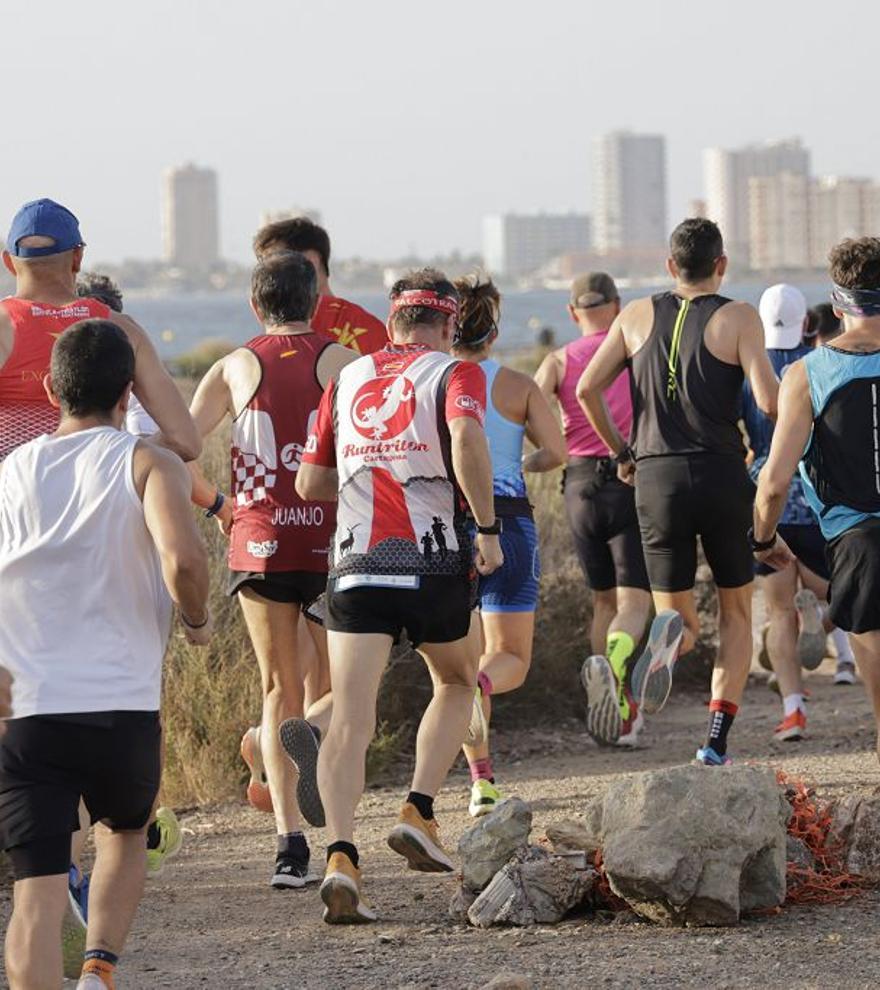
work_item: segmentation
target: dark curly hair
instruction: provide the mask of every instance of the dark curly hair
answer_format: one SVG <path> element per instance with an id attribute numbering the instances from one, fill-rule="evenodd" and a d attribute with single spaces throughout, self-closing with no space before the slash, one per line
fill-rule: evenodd
<path id="1" fill-rule="evenodd" d="M 123 307 L 123 296 L 119 287 L 109 276 L 92 272 L 85 272 L 78 277 L 76 285 L 77 296 L 95 299 L 109 307 L 113 311 L 122 313 Z"/>
<path id="2" fill-rule="evenodd" d="M 455 286 L 444 273 L 434 268 L 427 267 L 422 269 L 409 272 L 393 284 L 389 296 L 392 301 L 404 291 L 419 289 L 435 291 L 439 296 L 450 298 L 459 301 L 459 294 Z M 395 312 L 391 318 L 392 328 L 405 333 L 420 325 L 439 325 L 446 321 L 447 315 L 431 308 L 420 306 L 408 306 Z"/>
<path id="3" fill-rule="evenodd" d="M 723 242 L 720 230 L 713 221 L 703 218 L 690 218 L 681 222 L 672 233 L 670 240 L 670 254 L 684 282 L 689 283 L 698 282 L 711 276 L 719 259 L 723 254 Z"/>
<path id="4" fill-rule="evenodd" d="M 490 278 L 475 273 L 455 280 L 455 286 L 459 293 L 460 299 L 459 328 L 455 343 L 458 348 L 475 352 L 481 350 L 490 339 L 493 331 L 497 333 L 497 324 L 500 306 L 500 293 Z"/>
<path id="5" fill-rule="evenodd" d="M 848 289 L 880 289 L 880 238 L 872 237 L 865 237 L 856 239 L 846 239 L 834 247 L 829 254 L 830 273 L 834 283 Z"/>

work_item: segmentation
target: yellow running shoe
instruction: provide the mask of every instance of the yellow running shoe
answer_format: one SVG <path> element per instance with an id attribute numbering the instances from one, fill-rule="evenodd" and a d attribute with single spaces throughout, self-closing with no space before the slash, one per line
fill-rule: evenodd
<path id="1" fill-rule="evenodd" d="M 324 879 L 320 889 L 320 894 L 325 907 L 323 919 L 327 924 L 359 924 L 377 921 L 377 916 L 361 892 L 361 873 L 344 853 L 336 852 L 331 855 L 328 861 Z"/>
<path id="2" fill-rule="evenodd" d="M 472 817 L 481 817 L 493 811 L 497 803 L 502 800 L 501 793 L 491 781 L 483 779 L 477 779 L 472 786 L 469 813 Z"/>
<path id="3" fill-rule="evenodd" d="M 154 848 L 147 848 L 147 871 L 149 875 L 155 876 L 161 873 L 167 861 L 177 855 L 182 845 L 182 831 L 175 813 L 169 808 L 162 807 L 157 810 L 156 817 L 156 824 L 160 837 L 158 846 Z"/>
<path id="4" fill-rule="evenodd" d="M 453 872 L 454 864 L 441 845 L 439 837 L 439 827 L 436 819 L 424 820 L 414 805 L 408 802 L 403 805 L 398 822 L 389 835 L 387 841 L 390 848 L 406 858 L 410 869 L 425 872 Z"/>

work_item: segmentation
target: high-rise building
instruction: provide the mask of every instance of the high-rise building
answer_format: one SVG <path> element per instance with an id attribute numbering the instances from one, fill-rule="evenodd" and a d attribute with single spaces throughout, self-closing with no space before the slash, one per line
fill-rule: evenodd
<path id="1" fill-rule="evenodd" d="M 540 214 L 533 215 L 503 214 L 484 217 L 483 225 L 483 257 L 487 270 L 496 275 L 514 278 L 531 274 L 557 256 L 568 253 L 589 251 L 591 244 L 591 221 L 588 215 L 575 213 L 561 214 Z"/>
<path id="2" fill-rule="evenodd" d="M 859 237 L 878 233 L 878 208 L 880 204 L 880 186 L 870 179 L 833 176 L 826 176 L 815 179 L 811 192 L 811 224 L 810 239 L 811 261 L 814 266 L 820 267 L 825 266 L 830 249 L 844 238 Z"/>
<path id="3" fill-rule="evenodd" d="M 183 166 L 166 169 L 163 176 L 163 202 L 162 206 L 164 259 L 170 264 L 191 271 L 206 270 L 219 260 L 219 211 L 217 174 L 214 170 L 187 164 Z"/>
<path id="4" fill-rule="evenodd" d="M 320 211 L 316 209 L 295 206 L 283 209 L 265 210 L 260 214 L 260 227 L 273 223 L 291 219 L 304 218 L 311 220 L 315 224 L 322 225 L 322 215 Z"/>
<path id="5" fill-rule="evenodd" d="M 750 178 L 748 182 L 749 206 L 749 266 L 757 270 L 800 269 L 810 265 L 810 215 L 811 183 L 807 176 L 785 171 L 772 176 Z"/>
<path id="6" fill-rule="evenodd" d="M 594 216 L 595 229 L 594 246 L 599 253 L 639 256 L 665 249 L 668 234 L 666 181 L 665 138 L 659 135 L 649 135 L 618 131 L 600 135 L 594 140 L 593 157 Z"/>
<path id="7" fill-rule="evenodd" d="M 767 178 L 786 173 L 807 177 L 810 169 L 809 152 L 797 138 L 782 141 L 751 145 L 738 149 L 709 148 L 704 151 L 704 178 L 708 217 L 718 223 L 724 239 L 726 252 L 734 264 L 744 266 L 750 259 L 751 243 L 750 220 L 751 213 L 749 181 L 754 178 Z"/>

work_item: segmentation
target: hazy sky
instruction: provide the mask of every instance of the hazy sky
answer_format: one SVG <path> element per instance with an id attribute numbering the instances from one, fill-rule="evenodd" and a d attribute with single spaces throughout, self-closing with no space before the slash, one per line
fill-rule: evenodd
<path id="1" fill-rule="evenodd" d="M 480 247 L 481 217 L 490 211 L 591 209 L 590 145 L 594 133 L 622 127 L 667 134 L 671 221 L 682 215 L 690 198 L 702 193 L 701 148 L 800 135 L 812 150 L 814 172 L 880 176 L 876 73 L 880 9 L 862 0 L 747 0 L 710 2 L 598 0 L 344 0 L 249 0 L 244 4 L 202 0 L 2 0 L 3 98 L 0 180 L 0 230 L 24 200 L 45 194 L 61 200 L 79 214 L 92 261 L 158 256 L 160 249 L 159 177 L 164 166 L 190 160 L 216 168 L 220 174 L 222 252 L 244 260 L 261 210 L 293 204 L 320 208 L 339 256 L 390 257 L 414 248 L 420 253 Z"/>

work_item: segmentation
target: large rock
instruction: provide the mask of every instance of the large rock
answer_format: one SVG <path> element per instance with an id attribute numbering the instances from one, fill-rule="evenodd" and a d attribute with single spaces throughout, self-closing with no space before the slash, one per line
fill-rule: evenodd
<path id="1" fill-rule="evenodd" d="M 840 803 L 835 810 L 834 820 L 837 837 L 844 842 L 846 868 L 851 873 L 860 875 L 872 881 L 880 880 L 880 794 L 871 794 L 863 796 L 851 798 Z"/>
<path id="2" fill-rule="evenodd" d="M 601 835 L 603 808 L 603 798 L 596 798 L 587 805 L 583 813 L 583 818 L 562 820 L 546 827 L 546 835 L 555 851 L 563 851 L 584 850 L 590 857 L 602 846 Z"/>
<path id="3" fill-rule="evenodd" d="M 513 797 L 499 803 L 491 813 L 481 818 L 460 837 L 458 849 L 462 864 L 462 883 L 465 888 L 474 891 L 481 891 L 515 852 L 526 847 L 532 824 L 532 814 L 530 806 L 519 798 Z"/>
<path id="4" fill-rule="evenodd" d="M 745 766 L 712 769 L 700 766 L 686 766 L 635 775 L 611 786 L 605 795 L 602 826 L 604 866 L 613 891 L 628 902 L 637 914 L 666 925 L 735 925 L 743 912 L 781 905 L 785 897 L 786 831 L 790 808 L 772 770 Z"/>
<path id="5" fill-rule="evenodd" d="M 559 921 L 570 911 L 589 900 L 598 881 L 598 875 L 594 869 L 577 870 L 564 858 L 552 855 L 536 846 L 520 853 L 497 873 L 491 882 L 472 904 L 468 912 L 468 918 L 475 927 L 487 928 L 493 925 L 529 926 L 536 924 L 551 924 Z"/>

